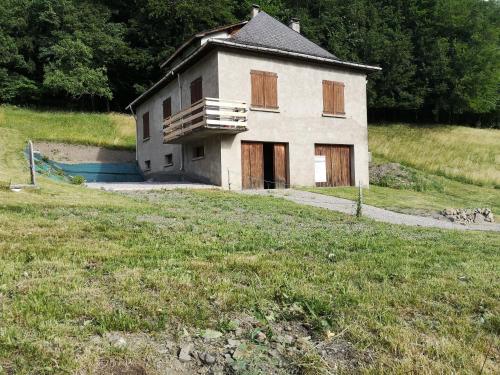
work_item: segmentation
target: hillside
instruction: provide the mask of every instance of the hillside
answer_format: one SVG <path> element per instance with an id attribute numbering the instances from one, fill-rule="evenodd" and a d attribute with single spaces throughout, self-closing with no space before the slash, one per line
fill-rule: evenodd
<path id="1" fill-rule="evenodd" d="M 395 162 L 399 162 L 421 170 L 470 183 L 493 186 L 500 186 L 500 129 L 479 129 L 456 126 L 413 126 L 401 125 L 373 125 L 369 127 L 369 147 L 374 156 Z"/>
<path id="2" fill-rule="evenodd" d="M 20 374 L 109 373 L 129 374 L 202 373 L 221 371 L 234 374 L 276 374 L 379 373 L 449 373 L 496 373 L 498 369 L 498 334 L 500 306 L 497 282 L 499 233 L 457 232 L 387 225 L 268 197 L 257 197 L 219 191 L 177 191 L 121 195 L 92 190 L 39 177 L 41 190 L 13 193 L 0 184 L 0 372 Z M 35 126 L 44 113 L 24 111 L 22 122 L 16 109 L 3 108 L 0 129 L 0 181 L 27 179 L 27 168 L 22 152 L 26 138 L 53 137 L 71 142 L 100 143 L 126 147 L 128 138 L 96 137 L 91 130 L 97 126 L 103 134 L 116 134 L 115 126 L 104 114 L 80 134 L 66 129 L 67 119 L 42 131 Z M 191 342 L 202 359 L 180 362 L 177 354 Z M 216 363 L 208 365 L 201 353 L 211 353 Z"/>

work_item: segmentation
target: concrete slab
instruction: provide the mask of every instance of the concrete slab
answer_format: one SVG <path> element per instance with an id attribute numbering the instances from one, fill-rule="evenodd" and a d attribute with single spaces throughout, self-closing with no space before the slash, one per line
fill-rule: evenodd
<path id="1" fill-rule="evenodd" d="M 187 189 L 220 189 L 219 186 L 198 183 L 180 182 L 133 182 L 131 183 L 125 182 L 113 183 L 86 183 L 85 186 L 92 189 L 99 189 L 107 191 L 145 191 L 164 190 Z"/>

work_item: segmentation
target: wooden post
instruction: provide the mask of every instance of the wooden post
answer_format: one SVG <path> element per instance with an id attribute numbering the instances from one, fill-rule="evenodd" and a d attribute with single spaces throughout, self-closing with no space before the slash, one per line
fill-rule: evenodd
<path id="1" fill-rule="evenodd" d="M 362 184 L 360 180 L 359 182 L 359 191 L 356 209 L 356 215 L 357 217 L 361 217 L 362 215 L 363 197 Z"/>
<path id="2" fill-rule="evenodd" d="M 31 140 L 30 140 L 28 144 L 29 146 L 29 159 L 30 169 L 31 183 L 32 185 L 36 185 L 36 175 L 35 168 L 34 155 L 33 144 Z"/>

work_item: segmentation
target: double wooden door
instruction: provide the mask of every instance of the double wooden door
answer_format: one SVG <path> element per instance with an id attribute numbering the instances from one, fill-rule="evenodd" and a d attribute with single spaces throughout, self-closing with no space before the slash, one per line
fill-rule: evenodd
<path id="1" fill-rule="evenodd" d="M 346 145 L 329 145 L 322 144 L 318 145 L 315 145 L 315 156 L 325 156 L 326 180 L 325 182 L 317 182 L 316 185 L 321 187 L 338 186 L 353 186 L 353 177 L 351 171 L 352 166 L 351 164 L 352 146 Z"/>
<path id="2" fill-rule="evenodd" d="M 261 142 L 242 142 L 242 185 L 243 189 L 263 189 L 271 186 L 274 188 L 286 188 L 288 185 L 287 145 L 282 143 L 265 144 Z M 264 147 L 268 148 L 272 147 L 272 153 L 264 153 Z M 265 157 L 265 154 L 270 156 Z"/>

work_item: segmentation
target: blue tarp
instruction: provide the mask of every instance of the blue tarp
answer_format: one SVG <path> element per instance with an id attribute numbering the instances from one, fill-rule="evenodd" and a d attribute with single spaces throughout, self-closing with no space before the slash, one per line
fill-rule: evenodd
<path id="1" fill-rule="evenodd" d="M 82 176 L 86 182 L 140 182 L 144 181 L 142 176 L 136 163 L 87 163 L 71 164 L 55 162 L 44 157 L 39 153 L 34 154 L 36 168 L 37 172 L 59 180 L 70 180 L 76 176 Z"/>

